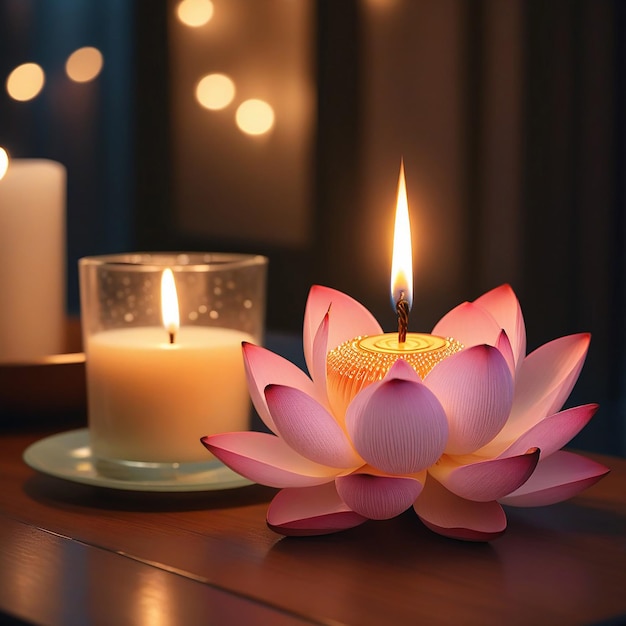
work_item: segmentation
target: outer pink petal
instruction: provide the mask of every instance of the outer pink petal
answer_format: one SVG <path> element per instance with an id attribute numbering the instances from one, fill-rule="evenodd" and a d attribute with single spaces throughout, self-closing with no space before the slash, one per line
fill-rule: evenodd
<path id="1" fill-rule="evenodd" d="M 249 431 L 236 433 L 225 433 L 204 437 L 200 440 L 210 452 L 234 471 L 255 482 L 274 487 L 296 487 L 316 485 L 332 481 L 337 473 L 337 469 L 324 466 L 303 457 L 297 453 L 278 437 L 268 434 Z"/>
<path id="2" fill-rule="evenodd" d="M 514 291 L 507 283 L 486 293 L 473 302 L 486 309 L 495 319 L 498 324 L 506 333 L 509 338 L 517 367 L 521 365 L 526 353 L 526 338 L 525 325 L 520 305 Z"/>
<path id="3" fill-rule="evenodd" d="M 300 389 L 305 393 L 315 396 L 316 391 L 312 382 L 304 372 L 288 360 L 262 347 L 250 343 L 244 342 L 242 346 L 243 350 L 244 363 L 250 395 L 254 405 L 259 415 L 268 428 L 274 432 L 276 428 L 267 405 L 264 392 L 265 387 L 271 383 L 281 384 Z"/>
<path id="4" fill-rule="evenodd" d="M 328 534 L 357 526 L 365 522 L 366 518 L 350 510 L 337 493 L 333 482 L 324 485 L 295 489 L 284 489 L 275 496 L 269 507 L 267 514 L 267 524 L 273 531 L 286 535 L 293 535 L 300 536 Z"/>
<path id="5" fill-rule="evenodd" d="M 317 463 L 338 468 L 354 468 L 363 465 L 363 461 L 354 450 L 345 433 L 328 411 L 315 400 L 298 389 L 277 385 L 269 385 L 266 389 L 267 402 L 277 428 L 278 433 L 287 444 L 301 455 Z"/>
<path id="6" fill-rule="evenodd" d="M 598 409 L 598 404 L 589 404 L 568 409 L 545 418 L 509 445 L 495 444 L 489 444 L 482 449 L 477 451 L 478 455 L 507 457 L 520 454 L 532 447 L 539 447 L 541 451 L 540 458 L 543 460 L 564 446 L 579 432 L 583 429 Z"/>
<path id="7" fill-rule="evenodd" d="M 466 302 L 457 306 L 448 313 L 437 323 L 432 332 L 433 335 L 453 338 L 460 342 L 467 348 L 475 345 L 486 344 L 494 346 L 500 333 L 501 328 L 491 314 L 482 307 L 472 303 Z"/>
<path id="8" fill-rule="evenodd" d="M 448 490 L 462 498 L 482 502 L 497 500 L 512 492 L 525 483 L 534 471 L 539 459 L 539 450 L 535 448 L 526 453 L 518 456 L 477 462 L 467 465 L 460 465 L 445 457 L 436 465 L 429 469 L 429 473 Z"/>
<path id="9" fill-rule="evenodd" d="M 513 383 L 507 363 L 498 349 L 485 345 L 480 345 L 462 351 L 442 361 L 424 378 L 424 383 L 437 397 L 445 410 L 450 428 L 450 432 L 446 450 L 447 454 L 466 454 L 474 451 L 492 440 L 505 424 L 511 408 L 513 396 Z"/>
<path id="10" fill-rule="evenodd" d="M 424 490 L 414 505 L 414 509 L 421 520 L 428 528 L 439 534 L 452 538 L 471 541 L 490 541 L 502 535 L 507 527 L 506 517 L 500 505 L 496 502 L 478 502 L 466 500 L 455 495 L 448 491 L 439 483 L 429 476 Z"/>
<path id="11" fill-rule="evenodd" d="M 362 472 L 356 472 L 350 475 L 338 477 L 335 482 L 337 490 L 343 501 L 354 511 L 370 519 L 389 519 L 407 510 L 415 501 L 423 489 L 424 476 L 422 481 L 412 477 L 394 477 Z"/>
<path id="12" fill-rule="evenodd" d="M 516 379 L 515 395 L 510 417 L 506 426 L 500 434 L 498 439 L 509 441 L 517 437 L 548 415 L 552 414 L 560 409 L 569 395 L 579 375 L 587 353 L 590 337 L 588 332 L 559 338 L 543 345 L 526 357 Z"/>
<path id="13" fill-rule="evenodd" d="M 314 366 L 313 351 L 314 338 L 322 320 L 330 308 L 330 321 L 327 344 L 329 350 L 334 348 L 346 341 L 360 335 L 374 335 L 382 333 L 381 327 L 369 311 L 358 302 L 342 292 L 315 284 L 310 290 L 305 309 L 303 335 L 303 348 L 307 366 L 311 372 Z"/>
<path id="14" fill-rule="evenodd" d="M 443 409 L 435 396 L 420 382 L 386 376 L 385 380 L 372 384 L 354 397 L 346 412 L 346 427 L 356 449 L 363 458 L 373 466 L 390 474 L 407 474 L 417 472 L 433 464 L 442 454 L 448 436 L 448 423 Z"/>
<path id="15" fill-rule="evenodd" d="M 514 492 L 500 500 L 503 504 L 523 507 L 548 505 L 568 499 L 594 484 L 610 471 L 607 467 L 594 461 L 570 452 L 558 451 L 539 463 L 534 473 L 528 481 Z"/>

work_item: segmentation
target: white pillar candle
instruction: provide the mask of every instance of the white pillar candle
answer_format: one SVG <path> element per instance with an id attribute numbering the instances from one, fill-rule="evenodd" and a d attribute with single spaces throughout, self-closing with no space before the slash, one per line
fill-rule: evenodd
<path id="1" fill-rule="evenodd" d="M 254 341 L 253 337 L 240 331 L 221 328 L 183 326 L 176 334 L 175 343 L 170 344 L 167 331 L 161 327 L 143 327 L 97 332 L 87 339 L 87 361 L 89 373 L 89 418 L 93 455 L 100 458 L 160 463 L 204 462 L 208 460 L 208 454 L 199 441 L 202 436 L 220 432 L 246 430 L 248 426 L 250 405 L 241 350 L 241 341 Z"/>
<path id="2" fill-rule="evenodd" d="M 7 172 L 0 182 L 0 360 L 15 362 L 27 361 L 40 356 L 60 353 L 63 349 L 65 308 L 65 226 L 66 170 L 61 164 L 46 160 L 17 160 L 10 161 Z"/>

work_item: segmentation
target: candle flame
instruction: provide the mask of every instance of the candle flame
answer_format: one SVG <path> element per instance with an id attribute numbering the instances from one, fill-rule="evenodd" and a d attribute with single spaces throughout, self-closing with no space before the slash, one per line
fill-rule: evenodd
<path id="1" fill-rule="evenodd" d="M 179 314 L 179 310 L 176 287 L 172 270 L 169 267 L 162 272 L 161 287 L 161 299 L 162 321 L 165 329 L 168 333 L 170 337 L 170 343 L 173 343 L 173 339 L 179 328 L 180 323 Z"/>
<path id="2" fill-rule="evenodd" d="M 0 147 L 0 181 L 4 178 L 9 166 L 9 156 L 7 152 L 4 148 Z"/>
<path id="3" fill-rule="evenodd" d="M 407 301 L 410 309 L 413 301 L 413 279 L 411 233 L 403 161 L 401 164 L 398 186 L 397 202 L 395 219 L 391 278 L 391 299 L 394 310 L 401 297 Z"/>

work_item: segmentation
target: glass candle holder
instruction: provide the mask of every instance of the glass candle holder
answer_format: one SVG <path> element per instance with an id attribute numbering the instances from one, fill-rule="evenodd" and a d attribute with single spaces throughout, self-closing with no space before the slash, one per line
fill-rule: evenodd
<path id="1" fill-rule="evenodd" d="M 250 404 L 241 349 L 242 342 L 263 343 L 265 311 L 267 259 L 261 256 L 216 253 L 130 253 L 79 259 L 82 329 L 86 359 L 89 429 L 94 464 L 99 473 L 117 478 L 163 480 L 203 469 L 211 459 L 199 440 L 203 435 L 248 429 Z"/>

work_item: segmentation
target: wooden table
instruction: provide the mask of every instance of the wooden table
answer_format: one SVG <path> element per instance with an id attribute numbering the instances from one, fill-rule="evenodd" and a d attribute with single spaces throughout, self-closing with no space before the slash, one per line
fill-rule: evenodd
<path id="1" fill-rule="evenodd" d="M 33 624 L 136 624 L 155 626 L 206 624 L 324 624 L 328 625 L 481 624 L 620 624 L 626 621 L 626 459 L 595 457 L 612 467 L 612 473 L 584 494 L 568 502 L 539 509 L 510 509 L 508 533 L 490 544 L 461 543 L 433 535 L 410 513 L 386 522 L 371 522 L 340 534 L 314 538 L 282 538 L 265 527 L 265 511 L 274 490 L 257 485 L 221 492 L 170 494 L 126 492 L 81 485 L 37 473 L 22 463 L 23 450 L 46 432 L 0 434 L 0 611 Z"/>

